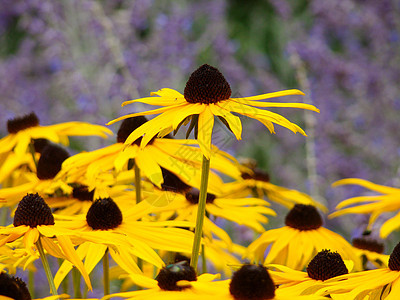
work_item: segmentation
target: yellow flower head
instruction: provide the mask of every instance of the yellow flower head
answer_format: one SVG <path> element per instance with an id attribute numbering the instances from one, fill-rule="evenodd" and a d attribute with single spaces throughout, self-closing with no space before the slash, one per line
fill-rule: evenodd
<path id="1" fill-rule="evenodd" d="M 89 277 L 85 270 L 82 262 L 76 253 L 72 243 L 65 230 L 58 228 L 55 224 L 55 220 L 50 208 L 45 202 L 42 197 L 37 194 L 27 194 L 19 203 L 14 216 L 13 225 L 5 227 L 0 227 L 0 247 L 7 243 L 15 241 L 23 236 L 23 243 L 24 247 L 29 254 L 35 258 L 40 257 L 36 250 L 38 243 L 42 244 L 44 249 L 53 256 L 66 259 L 76 266 L 83 276 L 90 290 L 91 286 Z"/>
<path id="2" fill-rule="evenodd" d="M 186 125 L 191 122 L 188 133 L 194 128 L 196 137 L 203 154 L 209 160 L 211 153 L 211 139 L 214 122 L 214 116 L 218 116 L 239 141 L 241 139 L 242 127 L 240 118 L 232 114 L 231 112 L 257 119 L 268 128 L 271 133 L 275 133 L 273 123 L 280 125 L 287 128 L 295 133 L 299 132 L 304 135 L 306 134 L 300 127 L 280 115 L 257 107 L 293 107 L 311 110 L 319 112 L 317 108 L 309 104 L 297 103 L 282 103 L 260 102 L 260 100 L 290 95 L 304 95 L 300 90 L 290 90 L 243 98 L 231 98 L 231 88 L 222 74 L 214 67 L 204 64 L 194 71 L 187 82 L 183 95 L 175 90 L 165 88 L 150 94 L 160 97 L 148 97 L 124 102 L 122 106 L 136 102 L 141 102 L 146 104 L 162 106 L 162 108 L 133 114 L 126 115 L 109 122 L 108 125 L 133 116 L 161 114 L 132 132 L 124 144 L 129 145 L 142 136 L 141 146 L 144 147 L 155 135 L 162 136 L 179 129 L 182 124 Z"/>
<path id="3" fill-rule="evenodd" d="M 397 211 L 400 209 L 400 202 L 398 201 L 400 196 L 400 189 L 376 184 L 362 179 L 352 178 L 348 178 L 337 181 L 333 185 L 334 187 L 342 185 L 346 185 L 350 184 L 359 185 L 376 192 L 380 193 L 382 195 L 363 196 L 353 197 L 343 201 L 336 206 L 337 211 L 328 216 L 331 218 L 337 217 L 346 214 L 351 214 L 355 213 L 360 214 L 371 214 L 369 222 L 369 227 L 370 229 L 377 219 L 382 213 L 395 211 L 397 214 L 383 223 L 380 230 L 380 234 L 381 238 L 385 238 L 392 232 L 400 227 L 400 212 Z M 359 204 L 351 207 L 346 207 L 355 204 Z"/>
<path id="4" fill-rule="evenodd" d="M 249 245 L 246 257 L 258 262 L 264 260 L 264 253 L 268 246 L 271 245 L 270 249 L 264 261 L 264 264 L 275 263 L 288 266 L 293 269 L 300 270 L 306 267 L 315 254 L 324 249 L 329 249 L 333 251 L 337 251 L 343 258 L 353 260 L 357 270 L 361 270 L 361 263 L 352 246 L 342 237 L 338 234 L 322 227 L 323 223 L 321 216 L 314 206 L 310 205 L 296 204 L 288 214 L 285 220 L 286 226 L 276 229 L 272 229 L 265 232 L 256 240 Z"/>

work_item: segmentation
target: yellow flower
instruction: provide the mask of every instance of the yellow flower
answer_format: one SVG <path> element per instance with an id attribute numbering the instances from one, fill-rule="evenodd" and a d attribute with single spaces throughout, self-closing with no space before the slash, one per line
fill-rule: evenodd
<path id="1" fill-rule="evenodd" d="M 324 296 L 328 294 L 325 291 L 326 286 L 325 282 L 330 279 L 344 274 L 348 274 L 348 270 L 352 268 L 352 262 L 348 261 L 344 262 L 338 253 L 327 250 L 322 250 L 310 261 L 305 272 L 294 270 L 285 266 L 273 264 L 267 265 L 270 274 L 274 282 L 279 285 L 279 289 L 283 294 L 288 296 L 309 295 L 317 295 Z M 336 282 L 330 285 L 339 284 L 341 282 Z"/>
<path id="2" fill-rule="evenodd" d="M 232 198 L 221 195 L 219 196 L 211 193 L 207 193 L 206 212 L 215 217 L 223 218 L 230 221 L 235 222 L 240 225 L 244 225 L 261 233 L 264 229 L 262 225 L 268 222 L 268 218 L 264 215 L 276 215 L 274 211 L 266 206 L 270 206 L 268 202 L 264 200 L 256 198 Z M 154 207 L 151 212 L 159 214 L 159 220 L 167 220 L 175 216 L 175 220 L 186 220 L 191 222 L 195 222 L 197 215 L 199 196 L 199 192 L 195 187 L 183 194 L 166 191 L 162 191 L 155 189 L 153 193 L 144 193 L 144 199 L 153 204 L 155 200 L 147 200 L 147 197 L 158 199 L 162 199 L 163 197 L 167 197 L 171 199 L 169 205 L 162 207 Z M 205 215 L 203 233 L 211 239 L 213 235 L 217 236 L 229 246 L 232 242 L 228 234 L 221 228 L 216 225 Z"/>
<path id="3" fill-rule="evenodd" d="M 190 253 L 193 240 L 193 233 L 183 229 L 171 227 L 183 227 L 194 226 L 190 223 L 173 221 L 157 222 L 140 221 L 151 212 L 151 206 L 144 201 L 134 206 L 128 211 L 122 212 L 116 203 L 110 198 L 95 199 L 86 215 L 72 216 L 55 216 L 59 219 L 58 225 L 69 231 L 73 231 L 72 241 L 79 245 L 77 251 L 81 258 L 85 258 L 85 268 L 89 274 L 108 250 L 116 263 L 127 272 L 141 273 L 134 259 L 140 258 L 160 268 L 165 264 L 153 249 L 162 249 L 168 251 Z M 55 277 L 57 287 L 73 266 L 68 262 L 64 262 Z"/>
<path id="4" fill-rule="evenodd" d="M 36 251 L 36 243 L 42 243 L 44 249 L 53 256 L 66 259 L 68 260 L 78 268 L 85 280 L 89 288 L 92 289 L 89 277 L 85 270 L 82 262 L 76 253 L 72 243 L 65 231 L 56 226 L 53 215 L 49 207 L 38 194 L 28 194 L 19 202 L 14 218 L 13 225 L 5 227 L 0 227 L 0 247 L 8 243 L 13 242 L 22 237 L 24 249 L 34 257 L 38 259 L 39 255 Z"/>
<path id="5" fill-rule="evenodd" d="M 202 152 L 206 158 L 210 160 L 211 148 L 211 139 L 215 116 L 219 117 L 234 134 L 239 141 L 241 137 L 242 129 L 241 119 L 230 112 L 232 112 L 256 119 L 266 126 L 270 132 L 274 133 L 274 123 L 287 128 L 295 133 L 299 132 L 305 136 L 304 132 L 300 127 L 278 114 L 256 107 L 291 107 L 320 111 L 312 105 L 300 103 L 283 103 L 263 102 L 259 100 L 291 95 L 304 95 L 300 90 L 289 90 L 243 98 L 231 98 L 231 89 L 224 77 L 217 69 L 208 65 L 203 65 L 192 73 L 186 85 L 183 95 L 175 90 L 165 88 L 150 94 L 160 97 L 148 97 L 124 102 L 122 106 L 136 102 L 141 102 L 146 104 L 162 106 L 162 108 L 133 114 L 126 115 L 109 122 L 108 125 L 133 116 L 161 114 L 140 127 L 129 136 L 124 144 L 128 145 L 143 136 L 140 146 L 144 147 L 155 135 L 163 136 L 179 128 L 182 124 L 186 124 L 191 120 L 191 128 L 195 127 L 195 132 Z"/>
<path id="6" fill-rule="evenodd" d="M 143 175 L 160 188 L 164 182 L 164 177 L 173 175 L 165 175 L 168 170 L 177 176 L 187 184 L 200 187 L 200 170 L 202 154 L 199 148 L 194 146 L 198 143 L 193 140 L 177 140 L 169 138 L 160 139 L 156 138 L 150 141 L 142 150 L 136 142 L 125 148 L 123 144 L 130 133 L 136 128 L 148 121 L 143 117 L 125 119 L 122 123 L 117 135 L 117 143 L 91 152 L 86 152 L 80 153 L 71 157 L 64 162 L 62 169 L 57 178 L 64 178 L 71 183 L 78 182 L 82 183 L 85 177 L 88 186 L 92 189 L 96 186 L 96 181 L 105 173 L 118 173 L 128 168 L 130 160 L 134 160 Z M 211 168 L 237 178 L 240 174 L 235 159 L 227 154 L 218 150 L 213 157 Z M 214 173 L 211 174 L 210 187 L 213 190 L 218 190 L 222 182 Z"/>
<path id="7" fill-rule="evenodd" d="M 264 232 L 259 238 L 249 245 L 246 256 L 253 261 L 258 262 L 264 261 L 264 264 L 274 263 L 284 265 L 296 270 L 301 270 L 307 266 L 316 253 L 324 249 L 329 249 L 333 251 L 337 251 L 343 258 L 353 260 L 357 270 L 361 270 L 361 262 L 351 246 L 342 236 L 323 227 L 322 219 L 315 207 L 308 205 L 296 204 L 286 217 L 285 222 L 286 226 L 276 229 L 272 229 Z M 270 246 L 271 246 L 267 255 L 264 260 L 264 252 Z"/>
<path id="8" fill-rule="evenodd" d="M 27 151 L 32 140 L 37 139 L 46 139 L 56 143 L 61 143 L 65 145 L 69 144 L 68 137 L 71 136 L 87 136 L 96 135 L 107 139 L 107 135 L 112 135 L 112 132 L 106 127 L 83 122 L 69 122 L 46 126 L 40 126 L 38 117 L 33 113 L 7 121 L 7 124 L 9 135 L 0 139 L 0 153 L 3 153 L 13 151 L 18 155 L 23 156 Z"/>
<path id="9" fill-rule="evenodd" d="M 341 185 L 352 184 L 362 186 L 371 190 L 382 194 L 383 195 L 365 196 L 354 197 L 343 201 L 336 206 L 337 211 L 329 215 L 329 218 L 337 217 L 341 215 L 354 213 L 361 214 L 365 214 L 370 213 L 369 227 L 371 227 L 382 213 L 395 211 L 396 213 L 400 208 L 400 202 L 398 201 L 400 197 L 400 189 L 381 185 L 375 184 L 366 180 L 354 178 L 350 178 L 344 179 L 338 181 L 333 184 L 334 187 Z M 380 231 L 380 237 L 385 238 L 393 231 L 400 227 L 400 211 L 395 216 L 389 219 L 382 224 Z M 357 206 L 346 208 L 348 205 L 359 204 Z"/>
<path id="10" fill-rule="evenodd" d="M 398 243 L 391 254 L 389 259 L 388 268 L 378 269 L 348 274 L 336 277 L 326 281 L 327 285 L 339 281 L 341 282 L 336 285 L 328 287 L 326 292 L 335 293 L 339 291 L 343 293 L 344 298 L 336 298 L 339 299 L 352 299 L 356 300 L 367 299 L 382 299 L 391 300 L 400 299 L 400 243 Z M 368 296 L 370 298 L 364 298 Z"/>
<path id="11" fill-rule="evenodd" d="M 371 268 L 366 264 L 370 263 L 377 268 L 387 267 L 389 258 L 389 255 L 383 254 L 384 250 L 384 245 L 382 242 L 372 238 L 365 234 L 363 236 L 353 239 L 352 242 L 355 252 L 360 258 L 363 262 L 364 266 L 364 269 Z"/>
<path id="12" fill-rule="evenodd" d="M 190 299 L 196 299 L 200 296 L 204 297 L 206 294 L 191 285 L 192 282 L 207 283 L 219 277 L 219 275 L 208 274 L 204 274 L 197 276 L 193 268 L 185 260 L 177 263 L 168 265 L 161 270 L 155 280 L 139 274 L 130 274 L 129 277 L 135 284 L 148 289 L 143 290 L 128 292 L 117 293 L 103 297 L 104 300 L 116 297 L 132 299 L 161 299 L 165 300 Z M 207 296 L 211 296 L 209 292 Z"/>
<path id="13" fill-rule="evenodd" d="M 16 185 L 6 188 L 0 189 L 0 199 L 4 199 L 7 201 L 6 205 L 10 207 L 14 206 L 25 193 L 39 193 L 43 195 L 50 195 L 54 193 L 58 190 L 63 192 L 65 194 L 70 194 L 73 189 L 64 182 L 60 180 L 55 180 L 54 178 L 60 170 L 62 163 L 69 155 L 67 151 L 61 147 L 55 144 L 48 144 L 42 151 L 38 164 L 36 173 L 28 172 L 21 172 L 21 176 L 23 179 L 21 184 Z"/>

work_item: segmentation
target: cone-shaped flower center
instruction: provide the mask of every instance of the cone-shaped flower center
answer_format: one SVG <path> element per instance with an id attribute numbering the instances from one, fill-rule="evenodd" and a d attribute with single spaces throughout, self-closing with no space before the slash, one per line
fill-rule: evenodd
<path id="1" fill-rule="evenodd" d="M 102 198 L 95 200 L 89 209 L 87 213 L 86 219 L 88 224 L 92 229 L 99 230 L 106 230 L 115 228 L 119 226 L 122 222 L 123 217 L 121 211 L 115 202 L 110 198 Z"/>
<path id="2" fill-rule="evenodd" d="M 398 243 L 393 250 L 389 258 L 389 260 L 388 267 L 393 271 L 400 271 L 400 243 Z"/>
<path id="3" fill-rule="evenodd" d="M 191 190 L 187 192 L 186 192 L 185 196 L 188 201 L 193 204 L 198 204 L 199 202 L 199 196 L 200 192 L 199 190 L 195 188 L 191 188 Z M 207 193 L 206 198 L 206 203 L 213 203 L 216 198 L 215 194 Z"/>
<path id="4" fill-rule="evenodd" d="M 161 167 L 162 174 L 164 182 L 161 185 L 162 189 L 166 191 L 170 191 L 178 193 L 183 193 L 189 190 L 190 190 L 191 187 L 182 181 L 178 176 L 166 169 Z"/>
<path id="5" fill-rule="evenodd" d="M 87 186 L 81 186 L 77 187 L 74 187 L 73 189 L 72 196 L 77 199 L 81 201 L 93 201 L 94 192 L 94 188 L 92 191 L 89 191 Z"/>
<path id="6" fill-rule="evenodd" d="M 62 164 L 64 160 L 66 160 L 69 156 L 68 152 L 61 147 L 57 145 L 53 144 L 49 144 L 43 148 L 42 153 L 38 162 L 37 171 L 37 177 L 42 180 L 50 179 L 54 178 L 61 169 Z"/>
<path id="7" fill-rule="evenodd" d="M 270 181 L 270 177 L 268 173 L 263 171 L 259 169 L 256 169 L 252 171 L 255 173 L 251 174 L 245 172 L 241 174 L 241 177 L 244 179 L 252 179 L 260 181 L 268 182 Z"/>
<path id="8" fill-rule="evenodd" d="M 147 119 L 143 116 L 136 116 L 138 117 L 133 117 L 125 119 L 121 124 L 119 129 L 117 133 L 117 142 L 120 143 L 124 143 L 130 134 L 135 130 L 147 122 Z M 140 139 L 138 139 L 138 140 L 133 143 L 137 144 L 140 144 Z"/>
<path id="9" fill-rule="evenodd" d="M 177 286 L 177 282 L 181 280 L 193 281 L 197 281 L 197 276 L 194 268 L 189 265 L 187 261 L 182 261 L 177 263 L 168 265 L 161 270 L 160 271 L 156 278 L 158 282 L 158 286 L 163 290 L 170 291 L 179 291 L 190 286 Z"/>
<path id="10" fill-rule="evenodd" d="M 39 120 L 35 113 L 31 113 L 23 116 L 8 120 L 7 123 L 7 129 L 10 134 L 14 134 L 22 130 L 32 127 L 38 126 L 39 124 Z"/>
<path id="11" fill-rule="evenodd" d="M 360 249 L 378 253 L 383 253 L 384 249 L 384 244 L 372 238 L 367 237 L 363 236 L 364 237 L 354 238 L 352 241 L 353 246 Z"/>
<path id="12" fill-rule="evenodd" d="M 184 97 L 187 102 L 194 103 L 200 103 L 205 104 L 216 103 L 220 101 L 229 99 L 231 94 L 231 89 L 229 84 L 219 70 L 211 66 L 205 64 L 201 66 L 191 74 L 186 84 L 184 91 Z"/>
<path id="13" fill-rule="evenodd" d="M 312 230 L 317 229 L 322 226 L 323 223 L 320 215 L 315 207 L 311 205 L 296 204 L 289 212 L 286 217 L 285 222 L 286 225 L 299 230 Z"/>
<path id="14" fill-rule="evenodd" d="M 46 139 L 42 138 L 38 138 L 40 139 L 33 139 L 33 145 L 36 153 L 42 153 L 45 147 L 50 144 L 50 141 Z"/>
<path id="15" fill-rule="evenodd" d="M 233 274 L 230 285 L 229 290 L 234 299 L 239 300 L 256 300 L 273 299 L 275 295 L 275 286 L 267 270 L 264 266 L 260 265 L 254 265 L 246 264 Z"/>
<path id="16" fill-rule="evenodd" d="M 324 281 L 331 278 L 349 273 L 340 255 L 336 252 L 331 252 L 328 250 L 322 250 L 312 259 L 307 267 L 307 272 L 309 277 L 316 280 L 320 280 Z"/>
<path id="17" fill-rule="evenodd" d="M 51 211 L 50 207 L 46 203 L 43 198 L 37 194 L 27 194 L 19 203 L 15 213 L 13 223 L 15 227 L 18 226 L 24 225 L 32 227 L 35 227 L 39 225 L 54 225 L 54 218 Z"/>
<path id="18" fill-rule="evenodd" d="M 9 297 L 13 299 L 22 300 L 31 300 L 31 296 L 27 287 L 25 283 L 20 278 L 11 276 L 3 272 L 1 273 L 0 274 L 0 295 Z"/>

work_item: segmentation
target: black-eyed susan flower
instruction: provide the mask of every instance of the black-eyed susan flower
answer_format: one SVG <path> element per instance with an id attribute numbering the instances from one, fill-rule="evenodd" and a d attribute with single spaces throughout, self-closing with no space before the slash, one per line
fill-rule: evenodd
<path id="1" fill-rule="evenodd" d="M 323 296 L 327 295 L 323 284 L 326 280 L 349 273 L 348 269 L 352 267 L 352 262 L 347 261 L 347 266 L 339 254 L 325 249 L 321 251 L 311 260 L 306 269 L 306 272 L 294 270 L 285 266 L 272 264 L 266 266 L 271 270 L 269 271 L 274 282 L 279 285 L 279 289 L 285 296 L 312 295 L 319 295 Z M 338 281 L 334 284 L 340 284 Z"/>
<path id="2" fill-rule="evenodd" d="M 383 254 L 384 250 L 384 245 L 383 241 L 373 238 L 367 234 L 363 234 L 362 236 L 358 237 L 352 239 L 352 244 L 356 253 L 361 259 L 363 263 L 364 269 L 372 268 L 367 264 L 370 263 L 376 268 L 380 268 L 388 265 L 389 255 Z"/>
<path id="3" fill-rule="evenodd" d="M 113 133 L 109 129 L 103 126 L 82 122 L 69 122 L 46 126 L 39 125 L 39 120 L 35 113 L 31 113 L 14 119 L 8 120 L 7 127 L 9 134 L 1 139 L 0 140 L 0 153 L 12 151 L 19 155 L 22 155 L 26 153 L 32 140 L 41 138 L 49 140 L 53 142 L 68 145 L 68 136 L 88 136 L 95 135 L 105 138 Z"/>
<path id="4" fill-rule="evenodd" d="M 327 287 L 327 292 L 331 293 L 342 292 L 340 293 L 347 292 L 344 294 L 345 298 L 339 298 L 342 299 L 353 299 L 357 300 L 366 299 L 381 299 L 392 300 L 400 298 L 400 243 L 395 247 L 390 255 L 388 267 L 384 268 L 352 273 L 336 277 L 326 281 L 327 285 L 339 281 L 340 281 L 340 284 L 334 285 Z"/>
<path id="5" fill-rule="evenodd" d="M 192 223 L 173 221 L 158 222 L 142 221 L 151 211 L 151 205 L 145 202 L 138 203 L 129 210 L 122 212 L 116 203 L 110 198 L 101 198 L 95 200 L 86 215 L 72 216 L 57 216 L 65 221 L 58 221 L 59 225 L 74 232 L 72 239 L 74 243 L 79 244 L 77 251 L 81 257 L 85 258 L 84 265 L 89 274 L 108 251 L 115 262 L 128 272 L 141 273 L 136 263 L 136 258 L 142 259 L 160 268 L 165 264 L 154 249 L 162 249 L 168 251 L 190 253 L 191 245 L 193 238 L 193 233 L 183 229 L 174 227 L 184 227 L 193 226 Z M 68 262 L 64 262 L 55 277 L 56 286 L 60 283 L 73 266 Z"/>
<path id="6" fill-rule="evenodd" d="M 168 265 L 161 269 L 155 280 L 139 274 L 130 274 L 129 277 L 135 284 L 147 289 L 138 291 L 117 293 L 104 297 L 105 300 L 115 297 L 131 299 L 163 299 L 167 300 L 186 299 L 196 299 L 200 296 L 204 297 L 206 295 L 189 284 L 192 282 L 198 282 L 207 283 L 219 277 L 219 275 L 203 274 L 198 277 L 193 267 L 190 266 L 187 261 L 180 261 L 180 262 Z"/>
<path id="7" fill-rule="evenodd" d="M 206 212 L 211 216 L 222 218 L 253 229 L 258 232 L 264 231 L 263 224 L 268 223 L 268 219 L 266 215 L 276 216 L 274 211 L 268 207 L 269 203 L 264 200 L 256 198 L 232 198 L 221 195 L 216 195 L 211 193 L 207 193 L 206 204 Z M 167 220 L 173 217 L 176 220 L 184 220 L 194 222 L 197 216 L 199 197 L 199 192 L 196 188 L 192 188 L 184 193 L 174 193 L 167 191 L 156 190 L 152 193 L 144 193 L 144 199 L 148 197 L 157 199 L 165 197 L 169 197 L 173 199 L 168 205 L 161 207 L 154 207 L 153 212 L 159 214 L 158 218 L 161 220 Z M 216 225 L 206 216 L 204 220 L 204 235 L 212 239 L 213 234 L 229 245 L 232 243 L 228 234 L 221 228 Z M 147 202 L 153 203 L 154 199 Z"/>
<path id="8" fill-rule="evenodd" d="M 371 227 L 382 213 L 389 212 L 396 212 L 400 209 L 400 205 L 398 200 L 400 196 L 400 189 L 376 184 L 363 179 L 351 178 L 343 179 L 338 181 L 333 184 L 334 187 L 342 185 L 349 185 L 347 184 L 359 185 L 375 192 L 381 193 L 383 195 L 374 195 L 353 197 L 343 201 L 337 205 L 335 212 L 329 215 L 330 219 L 336 217 L 346 214 L 351 214 L 355 213 L 360 214 L 371 214 L 369 222 L 369 227 Z M 380 236 L 385 239 L 389 234 L 400 227 L 400 211 L 394 216 L 383 223 L 380 229 Z M 356 204 L 356 206 L 348 207 L 349 205 L 353 205 Z"/>
<path id="9" fill-rule="evenodd" d="M 274 263 L 284 265 L 296 270 L 301 270 L 307 266 L 316 253 L 324 249 L 329 249 L 332 251 L 336 251 L 345 259 L 353 260 L 357 270 L 361 270 L 361 263 L 352 246 L 342 237 L 338 234 L 323 227 L 323 222 L 321 216 L 315 207 L 311 205 L 296 204 L 288 214 L 285 219 L 285 226 L 277 229 L 266 230 L 259 238 L 249 245 L 246 256 L 253 261 L 258 262 L 264 261 L 264 264 Z M 265 251 L 270 245 L 268 252 L 264 260 Z"/>
<path id="10" fill-rule="evenodd" d="M 140 146 L 144 147 L 155 135 L 163 136 L 177 129 L 183 124 L 192 123 L 191 128 L 195 127 L 197 137 L 201 150 L 206 158 L 210 160 L 211 146 L 211 137 L 214 124 L 214 116 L 221 118 L 228 128 L 240 141 L 242 130 L 241 120 L 230 112 L 250 117 L 256 119 L 266 126 L 270 132 L 274 133 L 274 123 L 287 128 L 295 133 L 299 132 L 304 135 L 304 131 L 298 126 L 280 115 L 267 110 L 260 109 L 257 107 L 291 107 L 320 111 L 312 105 L 300 103 L 277 103 L 258 101 L 272 98 L 290 95 L 304 95 L 300 90 L 289 90 L 243 98 L 231 98 L 231 87 L 219 70 L 206 64 L 201 66 L 190 75 L 183 94 L 171 89 L 165 88 L 150 94 L 157 97 L 148 97 L 124 102 L 122 106 L 137 102 L 153 105 L 163 106 L 162 108 L 123 116 L 108 123 L 112 124 L 123 119 L 135 116 L 161 114 L 132 132 L 124 144 L 128 145 L 143 136 Z"/>
<path id="11" fill-rule="evenodd" d="M 29 172 L 23 172 L 19 175 L 24 178 L 21 184 L 1 189 L 0 192 L 0 198 L 7 200 L 5 205 L 10 207 L 14 206 L 21 198 L 25 193 L 38 193 L 42 195 L 49 195 L 53 194 L 58 190 L 65 194 L 70 194 L 72 191 L 72 187 L 68 185 L 62 180 L 54 180 L 54 178 L 61 169 L 62 162 L 69 157 L 69 153 L 61 146 L 54 144 L 48 144 L 43 149 L 37 164 L 37 169 L 35 173 Z"/>
<path id="12" fill-rule="evenodd" d="M 196 147 L 197 142 L 193 140 L 177 140 L 169 138 L 154 138 L 141 150 L 137 141 L 124 148 L 124 143 L 129 134 L 141 125 L 147 122 L 146 118 L 141 116 L 127 119 L 123 121 L 117 134 L 117 143 L 98 150 L 76 154 L 65 161 L 58 178 L 66 178 L 67 182 L 80 182 L 85 178 L 91 190 L 95 185 L 102 173 L 120 172 L 127 169 L 130 160 L 134 160 L 143 175 L 160 188 L 164 182 L 165 172 L 171 172 L 177 176 L 185 183 L 199 187 L 200 185 L 200 177 L 201 153 L 200 149 Z M 227 154 L 216 150 L 211 164 L 211 168 L 229 175 L 237 178 L 240 174 L 233 158 Z M 222 181 L 212 172 L 210 188 L 216 190 Z"/>
<path id="13" fill-rule="evenodd" d="M 39 253 L 43 247 L 47 252 L 53 256 L 66 259 L 76 266 L 83 276 L 90 290 L 91 286 L 89 277 L 85 270 L 82 262 L 76 253 L 72 243 L 65 230 L 55 226 L 54 217 L 49 207 L 42 198 L 37 194 L 27 194 L 19 203 L 14 216 L 13 224 L 5 227 L 0 227 L 0 247 L 8 243 L 13 242 L 22 237 L 24 249 L 32 256 L 44 260 L 43 253 Z"/>

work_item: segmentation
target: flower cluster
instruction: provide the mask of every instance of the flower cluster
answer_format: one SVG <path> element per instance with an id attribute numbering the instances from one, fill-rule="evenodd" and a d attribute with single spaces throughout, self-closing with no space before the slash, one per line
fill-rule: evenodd
<path id="1" fill-rule="evenodd" d="M 334 184 L 357 184 L 383 194 L 376 196 L 361 196 L 346 200 L 329 217 L 336 217 L 346 213 L 371 213 L 370 228 L 351 243 L 339 234 L 324 227 L 323 213 L 328 209 L 304 193 L 273 184 L 265 171 L 258 169 L 255 163 L 242 163 L 213 144 L 214 123 L 218 119 L 239 141 L 243 130 L 240 115 L 256 119 L 273 134 L 277 125 L 306 136 L 304 129 L 286 118 L 265 108 L 296 108 L 319 112 L 315 106 L 303 103 L 269 102 L 263 100 L 291 95 L 304 95 L 300 90 L 288 90 L 248 97 L 232 97 L 229 83 L 218 69 L 209 65 L 201 65 L 189 77 L 183 94 L 168 88 L 161 89 L 147 97 L 124 102 L 123 106 L 139 102 L 162 107 L 124 116 L 109 122 L 122 121 L 114 143 L 106 147 L 70 155 L 67 148 L 70 136 L 95 136 L 107 138 L 113 133 L 105 127 L 83 122 L 73 122 L 42 126 L 35 113 L 11 119 L 7 123 L 8 135 L 0 139 L 1 176 L 0 205 L 13 221 L 0 227 L 1 295 L 19 299 L 34 298 L 34 278 L 44 269 L 54 299 L 65 297 L 85 298 L 90 297 L 99 275 L 97 266 L 102 262 L 103 298 L 120 297 L 130 299 L 203 299 L 207 297 L 238 300 L 249 299 L 332 299 L 395 298 L 399 296 L 400 242 L 389 255 L 383 255 L 383 244 L 369 235 L 377 218 L 383 212 L 398 210 L 398 189 L 375 184 L 362 179 L 344 179 Z M 238 224 L 254 232 L 256 238 L 247 247 L 233 240 L 224 227 L 219 226 L 220 220 Z M 284 227 L 265 229 L 270 217 L 277 214 L 270 206 L 271 201 L 287 210 Z M 397 215 L 382 226 L 380 234 L 385 237 L 400 226 Z M 28 289 L 21 279 L 11 276 L 22 268 L 29 271 Z M 121 281 L 121 289 L 112 292 L 110 282 Z M 186 139 L 175 139 L 174 134 L 186 129 Z M 59 258 L 59 266 L 51 268 L 51 257 Z M 357 207 L 343 208 L 358 202 L 370 202 Z M 42 260 L 43 268 L 37 268 L 36 259 Z M 159 114 L 149 121 L 144 115 Z M 188 139 L 192 131 L 195 139 Z M 80 282 L 82 277 L 85 283 L 83 288 Z"/>

